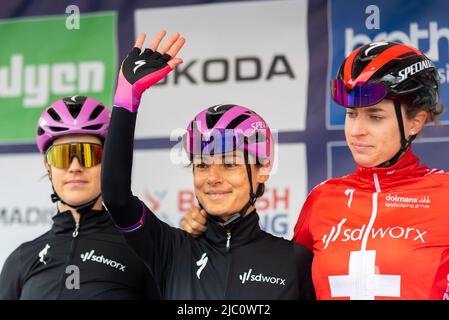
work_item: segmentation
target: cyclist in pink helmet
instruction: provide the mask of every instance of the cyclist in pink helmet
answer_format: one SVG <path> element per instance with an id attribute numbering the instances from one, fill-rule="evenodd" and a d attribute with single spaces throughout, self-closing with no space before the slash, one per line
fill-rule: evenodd
<path id="1" fill-rule="evenodd" d="M 53 218 L 53 224 L 50 230 L 38 238 L 20 245 L 7 259 L 0 275 L 0 300 L 5 299 L 140 299 L 148 298 L 159 299 L 160 295 L 150 271 L 135 255 L 126 244 L 124 238 L 116 229 L 102 204 L 100 178 L 103 146 L 110 122 L 110 110 L 97 100 L 82 96 L 73 96 L 58 100 L 43 111 L 38 123 L 36 140 L 39 151 L 44 155 L 44 164 L 53 188 L 52 201 L 57 203 L 58 212 Z"/>
<path id="2" fill-rule="evenodd" d="M 268 179 L 270 168 L 274 161 L 274 144 L 270 129 L 263 118 L 255 112 L 245 107 L 231 104 L 210 107 L 197 114 L 188 126 L 184 146 L 192 162 L 201 157 L 208 156 L 212 153 L 224 155 L 228 152 L 237 151 L 241 158 L 242 168 L 246 168 L 249 189 L 247 193 L 242 193 L 240 197 L 245 198 L 249 197 L 245 204 L 238 208 L 238 202 L 232 202 L 235 204 L 232 210 L 227 210 L 220 204 L 221 211 L 236 211 L 225 224 L 233 223 L 247 214 L 249 210 L 253 210 L 256 199 L 264 194 L 264 182 Z M 198 202 L 202 209 L 204 203 L 208 202 L 208 198 L 199 190 L 197 194 Z M 256 175 L 257 183 L 253 183 L 253 171 Z M 195 176 L 200 176 L 202 171 L 198 171 Z M 210 214 L 214 214 L 214 210 L 209 210 Z"/>
<path id="3" fill-rule="evenodd" d="M 81 96 L 73 96 L 58 100 L 44 110 L 38 122 L 36 140 L 39 151 L 45 155 L 46 159 L 45 165 L 53 188 L 52 202 L 60 201 L 60 206 L 74 208 L 73 213 L 75 221 L 79 221 L 79 210 L 84 208 L 88 210 L 91 208 L 102 209 L 100 181 L 97 177 L 101 168 L 100 163 L 102 155 L 102 147 L 108 130 L 111 111 L 100 102 L 92 98 Z M 60 169 L 67 169 L 75 157 L 86 172 L 93 172 L 93 178 L 91 183 L 87 183 L 83 188 L 66 187 L 57 180 L 55 190 L 55 181 L 51 178 L 62 173 Z M 78 188 L 77 192 L 71 191 Z M 86 144 L 78 144 L 83 141 Z"/>
<path id="4" fill-rule="evenodd" d="M 214 106 L 200 112 L 189 124 L 183 142 L 192 163 L 195 193 L 199 203 L 207 214 L 207 230 L 202 237 L 193 238 L 183 231 L 165 224 L 138 198 L 131 193 L 131 178 L 134 131 L 141 94 L 147 89 L 162 79 L 183 60 L 175 57 L 186 41 L 177 33 L 173 34 L 163 46 L 158 46 L 165 35 L 162 30 L 146 50 L 140 52 L 146 35 L 141 35 L 121 67 L 108 136 L 106 141 L 102 177 L 102 192 L 105 204 L 119 230 L 123 232 L 129 244 L 151 269 L 165 299 L 310 299 L 315 296 L 311 280 L 310 267 L 312 256 L 309 250 L 291 241 L 276 237 L 261 230 L 254 203 L 263 192 L 274 158 L 272 133 L 263 118 L 248 108 L 232 104 Z"/>

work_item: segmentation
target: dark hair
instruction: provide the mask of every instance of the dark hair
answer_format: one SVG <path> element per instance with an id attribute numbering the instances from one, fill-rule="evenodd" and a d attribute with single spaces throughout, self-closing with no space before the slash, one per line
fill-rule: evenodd
<path id="1" fill-rule="evenodd" d="M 426 123 L 429 123 L 434 122 L 437 127 L 440 123 L 439 122 L 440 115 L 444 113 L 445 109 L 444 105 L 440 105 L 440 108 L 434 108 L 436 107 L 431 108 L 430 109 L 428 105 L 416 105 L 408 103 L 406 103 L 405 106 L 406 115 L 408 119 L 412 119 L 413 118 L 421 111 L 425 111 L 429 114 L 426 120 Z"/>

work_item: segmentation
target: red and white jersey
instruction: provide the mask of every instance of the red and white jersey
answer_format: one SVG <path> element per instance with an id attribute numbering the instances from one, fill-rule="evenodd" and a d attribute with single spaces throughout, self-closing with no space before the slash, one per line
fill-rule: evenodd
<path id="1" fill-rule="evenodd" d="M 313 281 L 318 299 L 449 299 L 449 173 L 419 165 L 419 160 L 409 149 L 397 164 L 387 168 L 368 168 L 358 167 L 356 173 L 322 183 L 311 192 L 304 205 L 295 228 L 294 239 L 314 252 L 312 268 Z"/>

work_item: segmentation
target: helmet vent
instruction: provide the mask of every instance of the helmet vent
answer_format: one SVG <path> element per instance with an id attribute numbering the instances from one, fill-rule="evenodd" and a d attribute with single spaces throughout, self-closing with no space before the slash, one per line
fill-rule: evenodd
<path id="1" fill-rule="evenodd" d="M 63 101 L 67 107 L 68 110 L 74 119 L 76 119 L 80 112 L 87 98 L 88 97 L 82 96 L 75 96 L 71 97 L 67 97 L 63 98 Z"/>
<path id="2" fill-rule="evenodd" d="M 39 126 L 37 130 L 37 135 L 40 136 L 44 134 L 46 132 Z"/>
<path id="3" fill-rule="evenodd" d="M 104 109 L 105 107 L 102 105 L 98 105 L 93 111 L 90 116 L 89 119 L 89 121 L 96 119 Z"/>
<path id="4" fill-rule="evenodd" d="M 61 119 L 57 112 L 52 108 L 49 108 L 47 111 L 47 112 L 53 119 L 54 120 L 60 122 L 61 122 Z"/>
<path id="5" fill-rule="evenodd" d="M 81 111 L 81 106 L 83 105 L 75 104 L 70 104 L 69 106 L 68 104 L 68 109 L 73 118 L 76 119 L 79 114 Z"/>
<path id="6" fill-rule="evenodd" d="M 48 128 L 50 128 L 50 130 L 57 132 L 67 131 L 68 129 L 69 128 L 60 127 L 56 127 L 52 126 Z"/>
<path id="7" fill-rule="evenodd" d="M 102 126 L 102 124 L 95 124 L 97 125 L 92 125 L 83 127 L 83 129 L 90 130 L 99 130 Z"/>

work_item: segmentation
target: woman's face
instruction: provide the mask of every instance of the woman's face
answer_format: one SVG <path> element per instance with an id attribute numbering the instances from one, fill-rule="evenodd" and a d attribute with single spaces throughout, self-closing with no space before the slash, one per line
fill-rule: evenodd
<path id="1" fill-rule="evenodd" d="M 370 107 L 352 108 L 346 108 L 345 131 L 346 140 L 355 161 L 358 165 L 365 167 L 375 167 L 392 158 L 400 149 L 400 134 L 398 122 L 395 112 L 393 100 L 383 100 L 379 103 Z M 426 117 L 424 112 L 413 119 L 407 119 L 404 108 L 402 107 L 402 115 L 405 133 L 407 139 L 412 135 L 417 134 L 422 128 Z"/>
<path id="2" fill-rule="evenodd" d="M 217 216 L 225 220 L 241 210 L 248 203 L 250 188 L 249 181 L 243 154 L 235 152 L 225 153 L 225 158 L 221 155 L 214 156 L 201 160 L 194 160 L 194 187 L 196 196 L 207 212 L 212 215 Z M 269 176 L 261 173 L 262 169 L 251 163 L 253 190 L 255 194 L 258 184 L 267 181 Z M 247 212 L 250 212 L 254 207 L 250 207 Z"/>
<path id="3" fill-rule="evenodd" d="M 46 170 L 51 176 L 52 183 L 56 192 L 63 200 L 65 202 L 74 206 L 83 204 L 90 201 L 101 193 L 100 177 L 101 177 L 101 164 L 88 168 L 84 168 L 76 157 L 74 157 L 71 162 L 69 168 L 62 169 L 51 166 L 46 162 L 45 163 Z M 69 143 L 91 143 L 102 144 L 101 140 L 95 136 L 85 135 L 68 135 L 54 140 L 53 145 Z"/>

